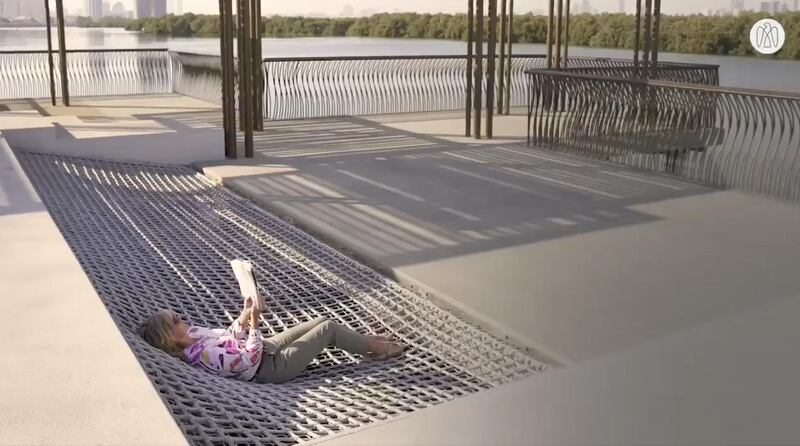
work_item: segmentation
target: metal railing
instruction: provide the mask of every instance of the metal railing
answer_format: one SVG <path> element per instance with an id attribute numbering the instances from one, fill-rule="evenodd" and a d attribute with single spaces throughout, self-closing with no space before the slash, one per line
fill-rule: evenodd
<path id="1" fill-rule="evenodd" d="M 70 94 L 74 96 L 99 96 L 145 94 L 158 94 L 172 92 L 171 80 L 172 76 L 169 53 L 166 49 L 117 49 L 112 50 L 67 50 L 67 68 Z M 37 99 L 50 97 L 47 56 L 47 51 L 0 51 L 0 99 Z M 60 72 L 55 68 L 54 73 L 57 95 L 61 96 Z M 53 52 L 54 62 L 57 68 L 59 61 L 59 52 Z"/>
<path id="2" fill-rule="evenodd" d="M 331 116 L 457 110 L 464 109 L 466 84 L 466 55 L 418 56 L 284 58 L 268 58 L 263 61 L 265 78 L 264 117 L 268 119 L 299 119 Z M 163 49 L 127 49 L 123 50 L 68 50 L 68 71 L 71 95 L 90 96 L 136 94 L 178 93 L 202 99 L 217 104 L 221 104 L 221 69 L 219 56 L 174 52 Z M 0 99 L 44 98 L 49 96 L 47 51 L 0 51 Z M 572 57 L 567 70 L 628 77 L 641 75 L 641 69 L 633 67 L 630 61 L 602 58 Z M 526 106 L 525 70 L 545 68 L 544 55 L 520 54 L 513 57 L 511 88 L 511 106 Z M 685 82 L 715 83 L 717 67 L 685 64 L 659 64 L 659 78 Z M 60 73 L 55 69 L 56 88 L 60 96 Z M 54 56 L 58 67 L 58 52 Z"/>
<path id="3" fill-rule="evenodd" d="M 725 88 L 713 86 L 683 84 L 654 80 L 615 78 L 563 71 L 531 70 L 528 74 L 529 98 L 528 123 L 528 142 L 537 146 L 594 158 L 609 160 L 644 169 L 672 174 L 722 188 L 734 188 L 791 200 L 800 200 L 800 95 Z"/>
<path id="4" fill-rule="evenodd" d="M 466 56 L 388 56 L 384 57 L 341 57 L 265 59 L 264 68 L 267 83 L 265 112 L 268 119 L 295 119 L 334 116 L 436 111 L 464 109 L 465 103 L 466 79 Z M 525 71 L 530 68 L 543 67 L 544 55 L 514 55 L 510 89 L 512 106 L 525 106 Z M 487 87 L 484 80 L 483 89 Z"/>

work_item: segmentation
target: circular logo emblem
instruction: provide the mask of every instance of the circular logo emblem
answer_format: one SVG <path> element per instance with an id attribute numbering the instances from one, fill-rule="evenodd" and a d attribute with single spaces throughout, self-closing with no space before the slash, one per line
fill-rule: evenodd
<path id="1" fill-rule="evenodd" d="M 755 23 L 751 29 L 750 34 L 750 40 L 753 47 L 756 51 L 762 54 L 773 54 L 779 51 L 785 43 L 785 30 L 779 22 L 773 19 L 762 19 Z"/>

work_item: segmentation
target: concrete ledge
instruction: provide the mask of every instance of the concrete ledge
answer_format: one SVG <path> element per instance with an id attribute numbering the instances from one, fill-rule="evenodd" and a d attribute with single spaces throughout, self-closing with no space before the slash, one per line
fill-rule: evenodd
<path id="1" fill-rule="evenodd" d="M 10 148 L 0 134 L 0 282 L 3 286 L 3 297 L 0 301 L 0 323 L 6 336 L 3 365 L 0 373 L 0 444 L 15 445 L 49 444 L 72 445 L 98 444 L 119 445 L 187 444 L 186 440 L 123 338 L 23 171 Z"/>

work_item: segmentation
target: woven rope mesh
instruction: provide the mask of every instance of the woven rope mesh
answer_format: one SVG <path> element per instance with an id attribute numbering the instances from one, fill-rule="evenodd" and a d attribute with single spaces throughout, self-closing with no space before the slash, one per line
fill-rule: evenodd
<path id="1" fill-rule="evenodd" d="M 547 368 L 505 343 L 468 324 L 235 195 L 187 167 L 97 161 L 21 152 L 19 158 L 61 231 L 127 341 L 189 441 L 194 444 L 297 444 L 436 404 L 531 375 Z M 135 334 L 136 326 L 157 309 L 170 308 L 182 314 L 190 323 L 210 327 L 226 327 L 242 308 L 237 284 L 228 262 L 236 257 L 252 260 L 270 308 L 260 325 L 265 337 L 321 315 L 364 333 L 390 333 L 412 346 L 405 357 L 385 362 L 362 362 L 359 357 L 331 347 L 323 352 L 303 375 L 285 385 L 245 383 L 200 371 L 146 344 Z"/>

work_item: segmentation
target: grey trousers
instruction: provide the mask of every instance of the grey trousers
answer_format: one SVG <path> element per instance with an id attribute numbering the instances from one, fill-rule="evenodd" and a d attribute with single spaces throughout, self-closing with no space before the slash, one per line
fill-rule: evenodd
<path id="1" fill-rule="evenodd" d="M 254 378 L 255 383 L 284 383 L 294 378 L 302 372 L 308 365 L 325 347 L 332 345 L 352 353 L 363 354 L 368 353 L 370 337 L 358 333 L 332 321 L 323 316 L 308 322 L 303 323 L 269 338 L 264 341 L 264 354 L 259 372 Z"/>

